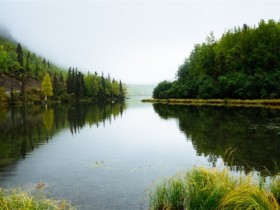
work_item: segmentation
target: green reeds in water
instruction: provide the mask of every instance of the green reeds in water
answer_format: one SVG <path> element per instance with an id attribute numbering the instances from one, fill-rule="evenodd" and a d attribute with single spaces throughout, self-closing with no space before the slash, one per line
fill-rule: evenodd
<path id="1" fill-rule="evenodd" d="M 71 210 L 75 208 L 73 207 L 72 207 L 70 203 L 64 200 L 58 200 L 48 199 L 45 195 L 41 194 L 37 196 L 34 196 L 26 192 L 24 192 L 19 189 L 11 189 L 7 190 L 3 189 L 0 188 L 0 209 L 3 210 L 35 210 L 47 209 L 50 210 Z"/>
<path id="2" fill-rule="evenodd" d="M 278 210 L 279 206 L 276 195 L 279 195 L 280 190 L 280 186 L 279 182 L 272 182 L 271 189 L 263 189 L 261 184 L 255 181 L 250 175 L 237 177 L 230 175 L 227 169 L 220 171 L 216 169 L 207 169 L 203 167 L 194 167 L 193 169 L 187 172 L 178 174 L 170 179 L 165 180 L 156 186 L 155 190 L 150 193 L 150 203 L 149 208 L 154 210 L 167 209 L 188 209 L 192 210 L 213 209 L 263 209 Z"/>

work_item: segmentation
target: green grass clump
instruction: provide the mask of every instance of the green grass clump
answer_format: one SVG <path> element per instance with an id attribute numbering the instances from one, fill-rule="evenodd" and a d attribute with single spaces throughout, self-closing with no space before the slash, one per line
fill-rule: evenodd
<path id="1" fill-rule="evenodd" d="M 150 209 L 176 209 L 181 210 L 179 209 L 184 209 L 184 205 L 186 196 L 186 190 L 184 184 L 179 176 L 175 176 L 168 180 L 166 180 L 156 187 L 155 191 L 151 194 L 150 195 Z"/>
<path id="2" fill-rule="evenodd" d="M 228 172 L 227 170 L 219 171 L 215 169 L 196 168 L 186 173 L 185 180 L 183 180 L 186 186 L 187 192 L 187 196 L 186 209 L 217 209 L 219 205 L 220 200 L 236 186 L 236 181 L 233 177 L 229 176 Z"/>
<path id="3" fill-rule="evenodd" d="M 279 203 L 277 203 L 277 195 L 279 195 L 280 184 L 278 178 L 277 181 L 273 181 L 270 189 L 264 189 L 261 184 L 254 180 L 251 175 L 236 177 L 230 175 L 227 169 L 220 171 L 216 169 L 207 169 L 203 167 L 195 168 L 183 174 L 181 173 L 170 179 L 165 180 L 161 183 L 157 185 L 154 191 L 150 192 L 150 203 L 149 208 L 154 210 L 169 209 L 187 209 L 191 210 L 218 209 L 258 209 L 263 210 L 267 209 L 274 210 L 279 210 Z"/>
<path id="4" fill-rule="evenodd" d="M 280 205 L 280 178 L 279 176 L 275 176 L 272 181 L 271 185 L 270 186 L 271 192 L 274 196 Z"/>
<path id="5" fill-rule="evenodd" d="M 3 189 L 0 188 L 0 209 L 3 210 L 12 210 L 10 209 L 17 210 L 39 210 L 43 209 L 54 210 L 66 210 L 74 209 L 71 205 L 71 204 L 64 200 L 55 200 L 46 198 L 46 196 L 42 194 L 38 196 L 33 196 L 30 194 L 26 192 L 24 192 L 18 189 L 11 189 L 7 190 Z"/>
<path id="6" fill-rule="evenodd" d="M 248 185 L 244 184 L 239 186 L 235 189 L 227 194 L 221 201 L 221 206 L 220 204 L 219 209 L 229 210 L 246 209 L 267 210 L 275 210 L 279 209 L 279 205 L 276 200 L 274 196 L 268 191 L 264 189 L 262 189 L 255 185 Z"/>

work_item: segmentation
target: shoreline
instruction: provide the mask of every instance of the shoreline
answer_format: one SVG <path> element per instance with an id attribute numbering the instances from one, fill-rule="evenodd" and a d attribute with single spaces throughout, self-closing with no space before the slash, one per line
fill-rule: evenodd
<path id="1" fill-rule="evenodd" d="M 185 105 L 204 106 L 227 106 L 248 107 L 260 107 L 265 108 L 280 109 L 280 99 L 142 99 L 141 102 L 146 103 L 166 104 L 167 105 Z"/>

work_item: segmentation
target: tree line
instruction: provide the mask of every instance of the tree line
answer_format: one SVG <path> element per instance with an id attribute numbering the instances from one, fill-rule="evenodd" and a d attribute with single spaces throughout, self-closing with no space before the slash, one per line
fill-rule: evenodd
<path id="1" fill-rule="evenodd" d="M 73 98 L 77 99 L 88 98 L 100 100 L 123 100 L 125 97 L 125 89 L 121 81 L 117 81 L 113 78 L 111 80 L 110 75 L 104 78 L 103 71 L 100 77 L 96 71 L 94 74 L 88 72 L 86 75 L 82 74 L 77 68 L 71 68 L 71 66 L 68 70 L 66 85 L 67 93 Z"/>
<path id="2" fill-rule="evenodd" d="M 216 40 L 212 33 L 207 37 L 205 42 L 196 45 L 184 62 L 179 68 L 176 74 L 176 80 L 171 82 L 167 81 L 160 82 L 153 91 L 153 98 L 200 98 L 204 99 L 215 98 L 254 99 L 262 98 L 267 99 L 276 98 L 280 98 L 280 23 L 273 20 L 265 21 L 261 20 L 257 26 L 251 27 L 245 24 L 241 27 L 236 27 L 224 33 L 220 39 Z"/>
<path id="3" fill-rule="evenodd" d="M 96 71 L 93 75 L 92 73 L 84 74 L 77 69 L 70 67 L 67 71 L 51 63 L 44 58 L 42 58 L 22 47 L 20 43 L 15 43 L 5 38 L 0 36 L 0 76 L 4 74 L 17 79 L 20 85 L 20 90 L 16 89 L 12 86 L 10 90 L 0 89 L 0 103 L 4 102 L 9 103 L 39 103 L 43 100 L 51 99 L 54 101 L 79 101 L 84 100 L 91 101 L 124 100 L 126 91 L 122 82 L 110 78 L 110 74 L 106 77 L 102 74 L 100 77 Z M 10 92 L 10 98 L 8 98 L 5 92 Z M 35 81 L 36 85 L 32 84 L 31 80 Z"/>

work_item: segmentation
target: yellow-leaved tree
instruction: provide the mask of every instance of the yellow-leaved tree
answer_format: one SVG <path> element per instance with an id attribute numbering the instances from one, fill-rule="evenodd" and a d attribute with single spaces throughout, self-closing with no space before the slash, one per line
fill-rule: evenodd
<path id="1" fill-rule="evenodd" d="M 47 73 L 44 77 L 41 83 L 42 92 L 45 97 L 45 101 L 47 101 L 47 98 L 53 95 L 53 89 L 51 79 L 49 74 Z"/>

